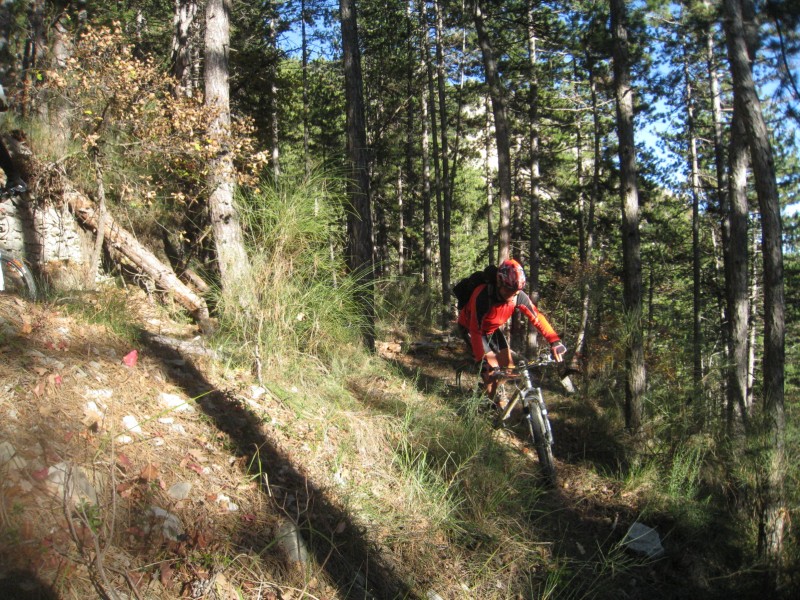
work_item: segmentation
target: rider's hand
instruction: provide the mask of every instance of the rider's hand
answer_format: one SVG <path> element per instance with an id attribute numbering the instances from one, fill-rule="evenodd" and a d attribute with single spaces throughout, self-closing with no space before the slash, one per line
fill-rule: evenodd
<path id="1" fill-rule="evenodd" d="M 551 349 L 554 359 L 558 362 L 563 362 L 563 356 L 567 350 L 566 346 L 560 341 L 555 342 L 551 343 Z"/>

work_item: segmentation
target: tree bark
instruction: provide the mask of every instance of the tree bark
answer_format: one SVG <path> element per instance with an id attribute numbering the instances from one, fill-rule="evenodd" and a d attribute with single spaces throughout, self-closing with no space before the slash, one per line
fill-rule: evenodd
<path id="1" fill-rule="evenodd" d="M 510 237 L 512 185 L 509 128 L 506 111 L 505 93 L 500 79 L 494 54 L 484 22 L 484 17 L 480 0 L 473 0 L 473 16 L 479 45 L 482 53 L 486 80 L 488 85 L 492 103 L 498 159 L 498 170 L 499 200 L 500 215 L 498 233 L 499 242 L 498 255 L 498 263 L 510 257 Z"/>
<path id="2" fill-rule="evenodd" d="M 246 251 L 238 214 L 233 197 L 235 178 L 232 153 L 229 146 L 231 141 L 228 52 L 230 36 L 230 0 L 208 0 L 206 8 L 205 63 L 205 104 L 212 112 L 212 119 L 209 125 L 209 138 L 216 148 L 216 153 L 209 163 L 208 186 L 210 194 L 208 203 L 222 290 L 243 294 L 239 300 L 244 304 L 248 304 L 250 294 L 245 292 L 250 281 L 250 264 Z"/>
<path id="3" fill-rule="evenodd" d="M 177 81 L 178 87 L 174 93 L 192 97 L 194 92 L 191 74 L 192 51 L 191 44 L 191 34 L 198 8 L 196 0 L 175 0 L 175 13 L 173 19 L 173 34 L 171 54 L 172 72 Z"/>
<path id="4" fill-rule="evenodd" d="M 591 266 L 594 248 L 595 211 L 600 192 L 600 167 L 601 163 L 600 146 L 601 141 L 600 126 L 600 115 L 597 98 L 597 86 L 594 70 L 594 65 L 591 58 L 587 57 L 587 66 L 589 87 L 591 100 L 592 122 L 592 152 L 593 170 L 587 210 L 583 209 L 584 201 L 581 202 L 581 239 L 580 256 L 582 272 L 581 295 L 581 319 L 571 367 L 584 373 L 586 366 L 586 351 L 588 346 L 589 326 L 591 310 Z M 578 169 L 580 174 L 581 168 L 580 133 L 581 135 L 580 116 L 576 120 L 576 129 L 578 133 Z M 580 195 L 584 196 L 583 188 L 580 184 Z"/>
<path id="5" fill-rule="evenodd" d="M 626 426 L 634 432 L 640 431 L 643 418 L 643 402 L 646 385 L 646 376 L 643 346 L 642 317 L 642 282 L 636 157 L 634 139 L 633 106 L 633 90 L 630 83 L 630 72 L 625 0 L 610 0 L 613 41 L 613 63 L 619 145 L 620 179 L 620 193 L 622 204 L 622 234 L 625 324 L 626 330 L 626 403 L 625 408 Z"/>
<path id="6" fill-rule="evenodd" d="M 784 485 L 785 455 L 784 369 L 785 365 L 785 304 L 783 279 L 782 226 L 773 152 L 753 78 L 746 41 L 743 14 L 743 3 L 738 0 L 724 0 L 723 13 L 736 107 L 742 110 L 751 157 L 762 224 L 762 255 L 764 283 L 764 360 L 763 364 L 764 392 L 763 409 L 770 445 L 769 468 L 764 491 L 764 504 L 759 549 L 779 577 L 785 530 L 787 526 Z"/>
<path id="7" fill-rule="evenodd" d="M 177 276 L 171 268 L 164 264 L 151 252 L 139 243 L 135 236 L 121 227 L 107 212 L 104 217 L 105 224 L 104 245 L 111 255 L 118 263 L 125 259 L 154 281 L 157 286 L 174 297 L 178 303 L 190 312 L 204 327 L 210 317 L 205 301 L 189 289 Z M 100 226 L 100 209 L 85 196 L 70 186 L 66 186 L 64 197 L 78 221 L 91 230 L 97 232 Z"/>
<path id="8" fill-rule="evenodd" d="M 747 172 L 749 162 L 747 153 L 746 134 L 742 120 L 742 111 L 735 106 L 731 123 L 731 137 L 729 147 L 729 184 L 723 230 L 727 232 L 724 253 L 726 264 L 726 295 L 727 301 L 729 352 L 730 358 L 727 380 L 728 395 L 727 408 L 729 430 L 732 434 L 734 412 L 737 407 L 745 427 L 748 423 L 747 397 L 748 393 L 748 328 L 750 307 L 748 283 L 749 260 L 748 253 L 748 225 Z"/>
<path id="9" fill-rule="evenodd" d="M 422 132 L 421 146 L 422 156 L 422 174 L 423 232 L 423 282 L 430 286 L 433 282 L 432 264 L 433 250 L 433 235 L 431 199 L 430 138 L 429 123 L 430 89 L 429 85 L 423 85 L 420 97 L 420 117 Z M 426 13 L 424 0 L 420 0 L 418 5 L 420 46 L 421 54 L 420 72 L 425 74 L 426 82 L 430 80 L 429 74 L 430 54 Z"/>
<path id="10" fill-rule="evenodd" d="M 528 289 L 532 298 L 537 299 L 539 294 L 540 242 L 540 165 L 539 96 L 537 40 L 535 25 L 535 14 L 534 5 L 532 2 L 528 9 L 528 18 L 527 29 L 529 82 L 528 99 L 529 135 L 530 156 L 529 160 L 530 180 L 529 215 L 529 239 L 528 246 L 529 258 L 527 267 L 528 275 Z M 538 347 L 538 331 L 533 327 L 527 327 L 526 346 L 529 355 L 535 355 Z"/>
<path id="11" fill-rule="evenodd" d="M 701 322 L 702 312 L 701 279 L 700 224 L 700 188 L 694 105 L 693 89 L 689 66 L 689 57 L 685 55 L 683 64 L 687 126 L 687 138 L 689 152 L 688 161 L 688 167 L 690 175 L 690 192 L 692 211 L 692 252 L 693 308 L 692 312 L 693 320 L 692 350 L 693 362 L 692 377 L 694 402 L 700 407 L 701 415 L 704 408 L 702 398 L 702 333 Z"/>
<path id="12" fill-rule="evenodd" d="M 356 7 L 353 0 L 340 0 L 342 39 L 344 67 L 347 132 L 347 154 L 350 165 L 350 176 L 348 180 L 348 192 L 352 205 L 347 218 L 348 242 L 348 266 L 360 282 L 362 311 L 366 321 L 366 326 L 363 337 L 368 349 L 374 350 L 375 337 L 374 326 L 375 322 L 373 294 L 374 283 L 372 210 L 370 196 L 365 119 L 364 114 L 363 85 L 358 36 Z"/>
<path id="13" fill-rule="evenodd" d="M 437 90 L 441 158 L 442 169 L 441 173 L 442 197 L 442 219 L 440 233 L 440 253 L 442 288 L 442 300 L 443 306 L 442 323 L 445 327 L 450 319 L 451 281 L 451 219 L 452 197 L 449 174 L 449 167 L 448 123 L 446 105 L 445 86 L 446 82 L 442 33 L 443 25 L 441 11 L 440 0 L 433 0 L 435 14 Z"/>

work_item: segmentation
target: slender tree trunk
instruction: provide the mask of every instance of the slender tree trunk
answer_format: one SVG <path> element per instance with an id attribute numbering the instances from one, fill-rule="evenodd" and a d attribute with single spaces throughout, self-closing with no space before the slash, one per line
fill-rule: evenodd
<path id="1" fill-rule="evenodd" d="M 753 79 L 745 37 L 742 5 L 739 0 L 723 0 L 723 10 L 729 57 L 732 72 L 735 104 L 742 111 L 749 144 L 762 225 L 762 257 L 764 273 L 764 343 L 765 351 L 763 365 L 764 387 L 764 415 L 769 436 L 770 450 L 769 472 L 765 482 L 763 511 L 759 548 L 779 578 L 787 514 L 784 488 L 785 456 L 784 368 L 785 364 L 785 306 L 783 276 L 782 227 L 774 160 L 768 132 Z"/>
<path id="2" fill-rule="evenodd" d="M 350 176 L 348 180 L 348 191 L 353 209 L 348 212 L 347 222 L 348 236 L 348 265 L 351 271 L 357 275 L 361 289 L 361 308 L 367 324 L 363 336 L 367 349 L 374 350 L 375 340 L 373 238 L 365 118 L 364 114 L 363 87 L 356 9 L 353 0 L 340 0 L 340 11 L 345 82 L 345 95 L 347 119 L 347 153 L 350 166 Z"/>
<path id="3" fill-rule="evenodd" d="M 311 168 L 310 163 L 309 140 L 309 110 L 308 87 L 308 44 L 306 28 L 307 13 L 306 0 L 301 0 L 301 23 L 302 79 L 302 93 L 303 141 L 303 158 L 306 177 L 310 175 Z"/>
<path id="4" fill-rule="evenodd" d="M 56 16 L 55 20 L 50 25 L 50 51 L 52 59 L 51 67 L 58 72 L 63 71 L 69 58 L 72 54 L 71 36 L 68 25 L 70 21 L 68 16 L 62 12 Z M 52 149 L 57 153 L 66 155 L 69 142 L 71 120 L 69 107 L 59 95 L 48 99 L 47 108 L 51 131 L 57 147 Z"/>
<path id="5" fill-rule="evenodd" d="M 208 203 L 222 289 L 239 294 L 246 293 L 246 287 L 250 280 L 250 267 L 238 214 L 233 197 L 235 177 L 231 148 L 228 57 L 230 5 L 228 0 L 207 0 L 206 9 L 205 62 L 205 104 L 213 112 L 208 131 L 210 139 L 217 149 L 216 154 L 209 162 L 208 187 L 210 193 Z M 248 294 L 240 297 L 243 304 L 249 304 Z"/>
<path id="6" fill-rule="evenodd" d="M 700 187 L 695 126 L 693 89 L 689 66 L 688 57 L 684 57 L 684 73 L 685 99 L 687 115 L 687 133 L 689 153 L 688 160 L 688 165 L 690 176 L 690 191 L 692 210 L 692 263 L 693 285 L 693 329 L 692 344 L 693 366 L 692 372 L 693 392 L 694 401 L 700 406 L 701 414 L 704 409 L 701 399 L 702 391 L 702 332 L 701 325 L 702 309 L 701 286 L 700 221 Z"/>
<path id="7" fill-rule="evenodd" d="M 723 229 L 727 231 L 727 244 L 725 250 L 728 327 L 730 363 L 728 369 L 728 427 L 732 434 L 734 410 L 738 408 L 745 427 L 748 421 L 747 397 L 748 393 L 748 338 L 749 306 L 748 273 L 749 266 L 748 247 L 748 220 L 747 171 L 749 163 L 741 110 L 735 107 L 732 118 L 729 154 L 730 169 L 728 199 Z"/>
<path id="8" fill-rule="evenodd" d="M 423 211 L 423 280 L 425 284 L 431 285 L 433 280 L 432 275 L 432 243 L 433 239 L 431 201 L 430 148 L 430 133 L 428 127 L 428 114 L 429 98 L 425 87 L 423 88 L 420 101 L 422 132 L 422 189 Z"/>
<path id="9" fill-rule="evenodd" d="M 432 264 L 433 240 L 431 202 L 432 198 L 430 164 L 430 132 L 429 127 L 430 85 L 423 85 L 420 97 L 420 116 L 422 131 L 422 192 L 423 214 L 423 282 L 429 286 L 433 284 Z M 420 0 L 418 8 L 419 18 L 419 31 L 421 43 L 420 72 L 424 74 L 426 81 L 430 83 L 430 53 L 425 2 Z"/>
<path id="10" fill-rule="evenodd" d="M 191 73 L 191 32 L 198 10 L 197 0 L 174 0 L 175 12 L 173 19 L 173 35 L 171 53 L 172 72 L 177 82 L 175 93 L 191 97 L 193 93 Z"/>
<path id="11" fill-rule="evenodd" d="M 397 251 L 398 252 L 397 267 L 398 276 L 402 276 L 404 272 L 405 244 L 404 200 L 403 173 L 402 169 L 398 169 L 396 183 L 398 226 Z"/>
<path id="12" fill-rule="evenodd" d="M 727 173 L 725 169 L 725 155 L 724 150 L 721 88 L 716 66 L 715 45 L 712 25 L 708 23 L 705 34 L 707 67 L 711 96 L 711 103 L 714 138 L 714 159 L 716 179 L 714 193 L 721 225 L 721 234 L 725 297 L 721 312 L 722 336 L 727 356 L 727 371 L 723 385 L 728 417 L 728 429 L 732 424 L 733 408 L 737 403 L 732 393 L 730 382 L 735 370 L 733 343 L 733 326 L 732 319 L 730 257 L 731 245 L 729 208 L 730 204 Z M 708 1 L 704 0 L 704 5 L 708 7 Z"/>
<path id="13" fill-rule="evenodd" d="M 273 177 L 277 180 L 281 173 L 280 160 L 279 131 L 278 99 L 277 76 L 277 66 L 275 66 L 269 83 L 269 119 L 272 169 L 273 173 Z M 268 30 L 268 36 L 270 47 L 276 57 L 279 53 L 277 43 L 277 23 L 276 8 L 272 7 L 272 13 Z"/>
<path id="14" fill-rule="evenodd" d="M 582 245 L 581 260 L 583 275 L 581 289 L 581 321 L 573 359 L 573 367 L 585 372 L 591 307 L 591 267 L 594 244 L 595 208 L 599 199 L 600 189 L 600 168 L 601 162 L 600 145 L 601 141 L 600 126 L 600 116 L 597 98 L 597 85 L 594 73 L 594 65 L 589 58 L 588 65 L 589 88 L 591 95 L 591 104 L 593 124 L 592 136 L 593 142 L 593 169 L 589 200 L 588 215 L 582 222 L 583 235 L 584 241 Z M 577 129 L 580 135 L 580 123 L 578 122 Z"/>
<path id="15" fill-rule="evenodd" d="M 496 250 L 495 246 L 496 242 L 496 237 L 493 225 L 494 187 L 493 181 L 494 177 L 492 170 L 490 159 L 492 148 L 492 121 L 490 107 L 490 100 L 488 96 L 484 99 L 485 113 L 486 117 L 485 130 L 484 167 L 486 187 L 487 207 L 487 252 L 489 264 L 495 264 L 495 257 L 499 254 Z"/>
<path id="16" fill-rule="evenodd" d="M 438 110 L 440 123 L 441 153 L 441 159 L 442 169 L 441 173 L 442 197 L 442 217 L 440 235 L 440 251 L 443 309 L 443 325 L 447 324 L 450 319 L 451 275 L 451 213 L 452 198 L 449 183 L 449 149 L 448 138 L 449 132 L 446 106 L 445 85 L 445 69 L 443 49 L 442 32 L 443 27 L 440 0 L 433 0 L 436 24 L 435 28 L 436 36 L 436 57 Z"/>
<path id="17" fill-rule="evenodd" d="M 416 95 L 415 87 L 416 63 L 413 58 L 415 54 L 415 45 L 413 3 L 409 2 L 406 7 L 406 30 L 407 44 L 406 49 L 408 58 L 406 70 L 406 92 L 408 100 L 406 104 L 405 125 L 405 163 L 404 176 L 406 184 L 402 210 L 403 231 L 403 252 L 401 256 L 400 275 L 405 271 L 405 262 L 419 255 L 418 239 L 414 235 L 414 229 L 417 190 L 414 164 L 415 160 L 415 149 L 418 135 L 415 130 L 416 105 L 414 99 Z"/>
<path id="18" fill-rule="evenodd" d="M 473 0 L 473 15 L 479 45 L 482 53 L 486 80 L 489 88 L 493 112 L 498 161 L 498 174 L 500 219 L 498 232 L 499 240 L 498 263 L 510 257 L 510 230 L 512 185 L 509 128 L 506 113 L 505 93 L 502 86 L 494 54 L 484 22 L 484 18 L 480 0 Z"/>
<path id="19" fill-rule="evenodd" d="M 642 283 L 636 155 L 634 141 L 633 102 L 633 90 L 630 83 L 630 72 L 625 0 L 610 0 L 613 41 L 613 61 L 619 143 L 620 181 L 620 192 L 622 204 L 622 233 L 625 323 L 626 329 L 626 426 L 633 431 L 640 431 L 643 419 L 643 402 L 646 386 L 646 376 L 643 347 L 642 320 Z"/>
<path id="20" fill-rule="evenodd" d="M 528 7 L 527 40 L 528 45 L 529 91 L 528 104 L 530 156 L 529 160 L 530 182 L 529 213 L 529 234 L 528 247 L 529 259 L 527 267 L 529 291 L 532 298 L 538 299 L 539 294 L 540 248 L 540 177 L 539 96 L 537 40 L 535 25 L 535 17 L 534 2 Z M 532 327 L 527 327 L 526 347 L 530 355 L 535 355 L 538 344 L 538 331 Z"/>
<path id="21" fill-rule="evenodd" d="M 22 91 L 20 103 L 21 116 L 26 117 L 36 112 L 39 107 L 34 105 L 36 95 L 32 91 L 37 82 L 37 76 L 38 70 L 46 65 L 45 55 L 47 50 L 45 27 L 45 0 L 32 0 L 27 12 L 30 33 L 26 41 L 22 64 L 23 72 Z"/>
<path id="22" fill-rule="evenodd" d="M 427 97 L 428 101 L 426 109 L 428 116 L 428 124 L 430 128 L 430 140 L 432 144 L 431 158 L 434 169 L 433 187 L 436 197 L 436 217 L 438 238 L 440 247 L 442 243 L 443 222 L 444 216 L 443 212 L 442 181 L 440 167 L 440 159 L 438 129 L 436 115 L 435 100 L 436 96 L 435 92 L 433 66 L 431 54 L 427 11 L 425 2 L 420 1 L 420 15 L 423 29 L 422 36 L 422 43 L 427 81 Z M 441 260 L 441 247 L 439 254 Z M 444 294 L 444 288 L 441 293 Z"/>

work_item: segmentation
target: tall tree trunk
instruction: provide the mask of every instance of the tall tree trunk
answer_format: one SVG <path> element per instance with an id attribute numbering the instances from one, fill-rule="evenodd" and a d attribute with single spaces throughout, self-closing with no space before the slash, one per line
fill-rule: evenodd
<path id="1" fill-rule="evenodd" d="M 191 58 L 192 54 L 191 41 L 191 32 L 198 10 L 197 0 L 174 0 L 175 12 L 173 19 L 173 35 L 171 53 L 172 72 L 176 80 L 178 86 L 174 93 L 190 97 L 194 94 L 191 75 Z"/>
<path id="2" fill-rule="evenodd" d="M 365 318 L 366 325 L 363 337 L 368 350 L 374 350 L 375 339 L 373 242 L 372 213 L 370 194 L 362 75 L 358 33 L 356 8 L 353 0 L 340 0 L 340 11 L 344 67 L 347 132 L 347 154 L 350 165 L 350 175 L 348 179 L 348 193 L 352 206 L 347 217 L 348 243 L 347 257 L 349 269 L 359 278 L 361 309 Z"/>
<path id="3" fill-rule="evenodd" d="M 433 241 L 431 199 L 430 145 L 429 114 L 431 85 L 423 85 L 420 97 L 420 115 L 422 131 L 422 189 L 423 215 L 423 281 L 430 287 L 433 283 L 432 265 Z M 426 82 L 430 82 L 430 53 L 427 20 L 424 0 L 420 0 L 418 5 L 419 21 L 419 32 L 421 43 L 420 72 L 424 74 Z"/>
<path id="4" fill-rule="evenodd" d="M 729 153 L 730 170 L 725 219 L 723 230 L 727 230 L 727 239 L 724 254 L 726 265 L 726 286 L 729 349 L 730 359 L 727 378 L 728 398 L 727 406 L 729 430 L 732 434 L 734 410 L 738 408 L 744 424 L 748 423 L 747 397 L 748 393 L 748 341 L 749 305 L 748 274 L 749 267 L 748 246 L 748 218 L 747 179 L 748 159 L 746 137 L 741 110 L 735 106 L 732 119 Z"/>
<path id="5" fill-rule="evenodd" d="M 68 26 L 70 22 L 69 16 L 62 10 L 51 23 L 50 32 L 50 40 L 51 68 L 58 72 L 63 71 L 72 53 L 71 35 Z M 57 147 L 52 149 L 57 154 L 66 155 L 69 142 L 71 126 L 70 108 L 64 99 L 58 95 L 48 100 L 47 106 L 50 128 Z"/>
<path id="6" fill-rule="evenodd" d="M 434 170 L 433 187 L 436 197 L 436 218 L 439 243 L 441 247 L 444 223 L 442 191 L 438 129 L 436 115 L 435 100 L 436 96 L 435 91 L 433 67 L 430 44 L 427 9 L 425 1 L 420 1 L 420 16 L 422 23 L 422 41 L 424 65 L 427 82 L 427 101 L 428 125 L 430 126 L 431 158 Z M 444 288 L 441 293 L 444 294 Z"/>
<path id="7" fill-rule="evenodd" d="M 398 259 L 397 260 L 397 272 L 400 277 L 404 272 L 405 248 L 404 196 L 403 177 L 403 173 L 402 169 L 398 169 L 397 174 L 396 186 L 397 202 L 398 225 L 397 244 Z"/>
<path id="8" fill-rule="evenodd" d="M 683 68 L 684 72 L 685 98 L 687 117 L 688 165 L 690 176 L 690 191 L 692 210 L 692 238 L 693 324 L 692 347 L 693 366 L 692 371 L 693 393 L 694 400 L 702 415 L 705 408 L 701 400 L 702 388 L 702 338 L 701 319 L 702 315 L 701 294 L 701 271 L 700 232 L 700 186 L 695 125 L 693 89 L 689 66 L 689 58 L 684 56 Z"/>
<path id="9" fill-rule="evenodd" d="M 271 154 L 271 158 L 273 177 L 277 180 L 281 173 L 280 160 L 279 133 L 278 98 L 277 77 L 277 65 L 272 68 L 269 86 L 269 119 Z M 271 7 L 271 15 L 268 30 L 268 39 L 271 50 L 276 57 L 279 53 L 277 43 L 277 24 L 276 7 Z"/>
<path id="10" fill-rule="evenodd" d="M 304 170 L 306 177 L 309 177 L 311 169 L 310 164 L 309 139 L 309 110 L 308 87 L 308 44 L 306 27 L 307 13 L 306 0 L 301 0 L 301 26 L 302 80 L 302 109 L 303 131 L 303 154 Z"/>
<path id="11" fill-rule="evenodd" d="M 716 63 L 714 34 L 712 24 L 707 24 L 705 35 L 706 58 L 710 92 L 713 127 L 714 161 L 716 178 L 714 192 L 720 221 L 725 298 L 721 312 L 722 335 L 727 361 L 727 371 L 723 385 L 728 417 L 729 432 L 732 424 L 733 409 L 737 403 L 731 388 L 731 378 L 735 370 L 733 342 L 732 302 L 730 264 L 731 239 L 730 230 L 728 179 L 725 167 L 721 89 Z M 704 6 L 709 7 L 709 0 L 704 0 Z"/>
<path id="12" fill-rule="evenodd" d="M 20 112 L 24 118 L 36 112 L 39 107 L 33 104 L 36 97 L 32 89 L 37 83 L 37 75 L 40 69 L 46 67 L 46 61 L 45 57 L 47 49 L 45 27 L 45 0 L 33 0 L 28 9 L 28 15 L 29 35 L 26 41 L 22 64 L 23 72 L 22 91 L 20 103 Z"/>
<path id="13" fill-rule="evenodd" d="M 205 60 L 205 102 L 212 115 L 208 131 L 210 139 L 216 148 L 216 155 L 209 161 L 208 188 L 210 193 L 208 203 L 222 290 L 243 295 L 250 280 L 250 267 L 239 219 L 233 196 L 235 180 L 231 143 L 228 58 L 230 5 L 229 0 L 207 0 L 206 9 Z M 249 303 L 248 294 L 240 297 L 245 305 Z"/>
<path id="14" fill-rule="evenodd" d="M 529 87 L 528 94 L 529 139 L 530 153 L 529 161 L 530 181 L 529 214 L 529 232 L 528 249 L 529 259 L 527 267 L 529 292 L 532 298 L 538 299 L 539 292 L 540 250 L 540 172 L 539 89 L 537 59 L 537 39 L 535 27 L 535 6 L 532 2 L 528 8 L 527 36 L 528 50 Z M 538 345 L 538 331 L 533 327 L 527 327 L 526 348 L 530 355 L 535 355 Z"/>
<path id="15" fill-rule="evenodd" d="M 642 283 L 636 155 L 634 141 L 633 102 L 633 90 L 630 83 L 630 73 L 626 8 L 624 0 L 610 0 L 611 24 L 613 39 L 613 65 L 617 112 L 617 123 L 619 142 L 620 182 L 620 192 L 622 204 L 622 234 L 625 324 L 626 330 L 626 426 L 635 432 L 640 430 L 643 418 L 643 402 L 646 386 L 646 375 L 644 357 L 642 325 Z"/>
<path id="16" fill-rule="evenodd" d="M 405 194 L 402 207 L 402 235 L 403 243 L 398 272 L 402 275 L 405 271 L 405 263 L 419 254 L 418 238 L 413 235 L 416 207 L 417 181 L 415 176 L 415 149 L 418 135 L 415 129 L 415 120 L 417 108 L 414 100 L 417 96 L 416 90 L 416 62 L 413 57 L 415 56 L 414 9 L 413 3 L 409 2 L 406 7 L 406 13 L 405 17 L 407 42 L 406 49 L 408 58 L 406 69 L 406 93 L 408 100 L 405 109 L 405 154 L 404 158 L 405 166 L 403 175 L 405 179 Z"/>
<path id="17" fill-rule="evenodd" d="M 484 99 L 485 114 L 486 116 L 484 141 L 485 145 L 484 150 L 484 169 L 486 186 L 487 210 L 487 252 L 489 264 L 496 264 L 496 258 L 497 254 L 495 246 L 496 242 L 496 236 L 493 224 L 494 188 L 494 176 L 490 159 L 493 147 L 492 142 L 492 122 L 489 97 L 487 95 Z"/>
<path id="18" fill-rule="evenodd" d="M 498 176 L 500 219 L 498 231 L 499 240 L 498 257 L 498 263 L 510 257 L 510 230 L 512 185 L 509 130 L 506 112 L 505 92 L 500 79 L 494 54 L 484 22 L 484 18 L 480 0 L 473 0 L 473 16 L 479 45 L 482 53 L 486 80 L 488 85 L 492 104 L 498 160 Z"/>
<path id="19" fill-rule="evenodd" d="M 785 362 L 785 306 L 783 276 L 782 227 L 774 160 L 768 132 L 753 79 L 745 36 L 742 3 L 738 0 L 724 0 L 723 7 L 724 20 L 736 107 L 742 110 L 750 150 L 762 225 L 762 256 L 764 275 L 764 342 L 765 352 L 763 364 L 764 388 L 764 415 L 769 436 L 770 450 L 769 472 L 765 482 L 763 510 L 759 549 L 779 577 L 787 515 L 784 490 L 785 448 L 784 372 Z"/>
<path id="20" fill-rule="evenodd" d="M 594 245 L 595 208 L 599 198 L 600 188 L 600 168 L 601 162 L 600 145 L 601 141 L 600 126 L 600 116 L 597 98 L 597 84 L 592 60 L 587 57 L 588 73 L 593 125 L 592 132 L 593 168 L 587 215 L 581 219 L 582 240 L 580 257 L 582 272 L 581 297 L 581 320 L 576 343 L 572 367 L 585 372 L 586 363 L 586 352 L 588 344 L 589 324 L 591 309 L 591 267 Z M 580 117 L 578 117 L 576 127 L 579 135 L 578 150 L 579 170 L 581 158 L 580 145 Z M 584 195 L 582 184 L 580 194 Z"/>
<path id="21" fill-rule="evenodd" d="M 432 244 L 433 240 L 432 221 L 431 198 L 430 151 L 430 134 L 428 126 L 429 118 L 428 110 L 429 100 L 427 90 L 424 86 L 420 99 L 420 106 L 422 130 L 422 190 L 423 212 L 423 282 L 429 286 L 433 283 L 432 268 Z"/>
<path id="22" fill-rule="evenodd" d="M 448 138 L 449 132 L 446 105 L 445 87 L 446 81 L 442 35 L 443 25 L 441 11 L 440 0 L 433 0 L 435 16 L 437 89 L 439 121 L 440 121 L 441 155 L 442 169 L 441 173 L 442 197 L 442 217 L 440 233 L 440 252 L 443 308 L 442 323 L 446 326 L 450 319 L 451 275 L 451 213 L 452 197 L 449 182 L 449 149 Z"/>

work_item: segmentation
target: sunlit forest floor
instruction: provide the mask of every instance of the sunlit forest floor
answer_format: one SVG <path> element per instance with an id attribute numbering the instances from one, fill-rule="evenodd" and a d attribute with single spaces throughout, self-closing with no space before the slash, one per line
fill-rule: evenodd
<path id="1" fill-rule="evenodd" d="M 230 364 L 201 341 L 194 325 L 174 320 L 142 294 L 113 292 L 34 304 L 0 294 L 0 598 L 477 598 L 748 598 L 760 586 L 756 575 L 739 571 L 744 560 L 734 543 L 736 524 L 654 508 L 647 477 L 629 478 L 627 439 L 610 418 L 605 399 L 578 394 L 566 395 L 555 380 L 545 387 L 555 434 L 559 483 L 549 490 L 539 477 L 536 455 L 515 430 L 498 430 L 453 386 L 454 366 L 463 357 L 457 343 L 441 340 L 416 346 L 381 339 L 378 357 L 366 358 L 361 368 L 338 371 L 311 360 L 285 372 L 254 373 Z M 638 520 L 657 530 L 666 554 L 654 561 L 630 554 L 620 543 L 629 527 Z"/>

